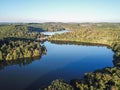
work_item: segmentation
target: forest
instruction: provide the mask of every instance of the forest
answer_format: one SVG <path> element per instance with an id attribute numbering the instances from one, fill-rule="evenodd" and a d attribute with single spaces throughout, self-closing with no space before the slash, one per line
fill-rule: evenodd
<path id="1" fill-rule="evenodd" d="M 35 23 L 7 24 L 0 24 L 0 61 L 5 65 L 0 67 L 2 68 L 6 65 L 12 65 L 11 60 L 15 63 L 21 62 L 21 59 L 28 58 L 41 57 L 41 55 L 46 54 L 47 50 L 45 46 L 40 46 L 40 42 L 36 41 L 37 36 L 38 37 L 43 37 L 45 36 L 40 34 L 41 31 L 51 31 L 66 30 L 70 30 L 70 32 L 59 34 L 54 35 L 47 39 L 50 41 L 53 42 L 67 43 L 68 44 L 74 43 L 81 44 L 79 43 L 87 44 L 89 43 L 95 45 L 102 45 L 106 46 L 110 48 L 114 51 L 114 57 L 113 64 L 114 62 L 114 67 L 105 67 L 104 69 L 93 71 L 95 72 L 89 73 L 85 73 L 84 78 L 80 79 L 76 79 L 72 80 L 68 83 L 63 80 L 53 80 L 49 86 L 44 88 L 44 90 L 119 90 L 120 88 L 120 24 L 118 23 L 54 23 L 50 22 L 52 23 Z M 28 63 L 32 62 L 29 59 Z M 8 63 L 4 62 L 8 60 Z"/>
<path id="2" fill-rule="evenodd" d="M 94 71 L 95 72 L 89 73 L 85 73 L 84 78 L 80 79 L 71 80 L 70 83 L 67 83 L 63 80 L 55 80 L 44 90 L 53 90 L 51 89 L 58 90 L 64 90 L 65 87 L 66 89 L 67 90 L 119 90 L 120 88 L 120 24 L 116 23 L 118 24 L 99 23 L 97 24 L 79 24 L 73 27 L 69 27 L 69 24 L 66 28 L 72 31 L 66 33 L 53 35 L 53 36 L 48 39 L 52 42 L 57 42 L 70 44 L 72 41 L 72 43 L 74 42 L 78 44 L 79 43 L 84 43 L 82 44 L 89 43 L 99 45 L 104 45 L 110 48 L 114 51 L 114 57 L 113 64 L 114 62 L 114 67 L 107 67 L 103 69 Z"/>
<path id="3" fill-rule="evenodd" d="M 36 37 L 40 37 L 40 33 L 34 32 L 29 33 L 28 27 L 25 25 L 1 25 L 0 28 L 0 59 L 1 61 L 16 60 L 26 58 L 40 57 L 43 53 L 46 53 L 46 49 L 45 46 L 42 46 L 39 44 L 40 42 L 35 41 Z"/>

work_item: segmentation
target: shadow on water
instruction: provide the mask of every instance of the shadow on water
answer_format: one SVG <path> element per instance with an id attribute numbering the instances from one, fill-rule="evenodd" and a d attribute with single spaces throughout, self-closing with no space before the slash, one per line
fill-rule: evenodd
<path id="1" fill-rule="evenodd" d="M 17 65 L 21 67 L 32 63 L 33 61 L 40 60 L 41 56 L 40 57 L 28 58 L 15 60 L 4 61 L 0 61 L 0 70 L 1 70 L 8 66 Z"/>
<path id="2" fill-rule="evenodd" d="M 51 43 L 55 44 L 59 44 L 63 45 L 61 44 L 72 45 L 77 45 L 90 46 L 98 46 L 102 47 L 103 46 L 107 46 L 107 48 L 109 48 L 111 47 L 105 44 L 92 43 L 84 42 L 71 41 L 57 41 L 53 40 L 49 42 L 51 42 Z"/>

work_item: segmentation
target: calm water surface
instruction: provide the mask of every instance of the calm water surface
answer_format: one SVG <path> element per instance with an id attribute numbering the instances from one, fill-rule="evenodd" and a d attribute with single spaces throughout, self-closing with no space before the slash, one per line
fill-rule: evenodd
<path id="1" fill-rule="evenodd" d="M 114 54 L 111 49 L 109 49 L 106 47 L 91 46 L 73 45 L 69 45 L 61 44 L 63 45 L 58 44 L 54 44 L 46 41 L 44 44 L 46 46 L 47 50 L 47 54 L 41 57 L 43 58 L 35 60 L 31 63 L 26 65 L 21 66 L 17 65 L 6 66 L 5 68 L 0 70 L 0 90 L 35 90 L 39 87 L 43 87 L 47 85 L 54 79 L 63 79 L 67 81 L 68 81 L 75 78 L 82 78 L 83 74 L 87 72 L 93 72 L 94 70 L 101 69 L 105 67 L 109 67 L 113 66 L 112 59 L 113 61 L 113 54 Z"/>
<path id="2" fill-rule="evenodd" d="M 68 32 L 70 32 L 70 30 L 60 30 L 62 31 L 50 32 L 40 32 L 45 35 L 49 35 L 60 34 Z"/>

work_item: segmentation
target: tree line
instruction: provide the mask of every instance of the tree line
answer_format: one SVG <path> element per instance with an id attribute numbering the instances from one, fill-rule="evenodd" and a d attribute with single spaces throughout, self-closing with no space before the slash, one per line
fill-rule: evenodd
<path id="1" fill-rule="evenodd" d="M 99 23 L 95 24 L 78 24 L 78 26 L 71 27 L 67 26 L 73 31 L 65 33 L 53 35 L 53 36 L 49 38 L 50 41 L 55 42 L 65 43 L 76 42 L 77 44 L 83 42 L 81 43 L 101 44 L 108 46 L 113 50 L 115 54 L 114 55 L 114 61 L 113 59 L 114 66 L 112 67 L 107 67 L 103 69 L 94 71 L 95 72 L 89 73 L 85 73 L 84 78 L 80 79 L 75 79 L 70 81 L 70 83 L 66 83 L 65 81 L 61 81 L 58 83 L 64 83 L 59 86 L 57 86 L 58 81 L 56 81 L 53 83 L 52 83 L 47 87 L 43 90 L 50 90 L 54 89 L 59 90 L 57 89 L 64 90 L 65 87 L 67 88 L 65 89 L 69 88 L 69 90 L 119 90 L 120 88 L 120 24 L 110 24 L 104 23 L 102 24 Z M 63 84 L 65 83 L 69 85 L 67 85 Z M 62 88 L 63 86 L 64 88 Z"/>
<path id="2" fill-rule="evenodd" d="M 42 36 L 40 33 L 34 32 L 29 33 L 28 27 L 25 25 L 0 25 L 0 59 L 1 61 L 6 60 L 16 60 L 24 58 L 40 57 L 43 54 L 41 53 L 46 53 L 46 49 L 45 46 L 41 46 L 40 43 L 40 42 L 35 41 L 36 38 Z"/>

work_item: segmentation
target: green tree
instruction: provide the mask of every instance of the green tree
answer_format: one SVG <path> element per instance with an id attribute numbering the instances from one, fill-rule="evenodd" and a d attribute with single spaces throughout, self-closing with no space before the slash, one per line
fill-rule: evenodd
<path id="1" fill-rule="evenodd" d="M 0 53 L 0 60 L 3 60 L 3 55 L 1 50 Z"/>
<path id="2" fill-rule="evenodd" d="M 15 49 L 13 52 L 13 59 L 16 60 L 18 59 L 17 51 Z"/>

